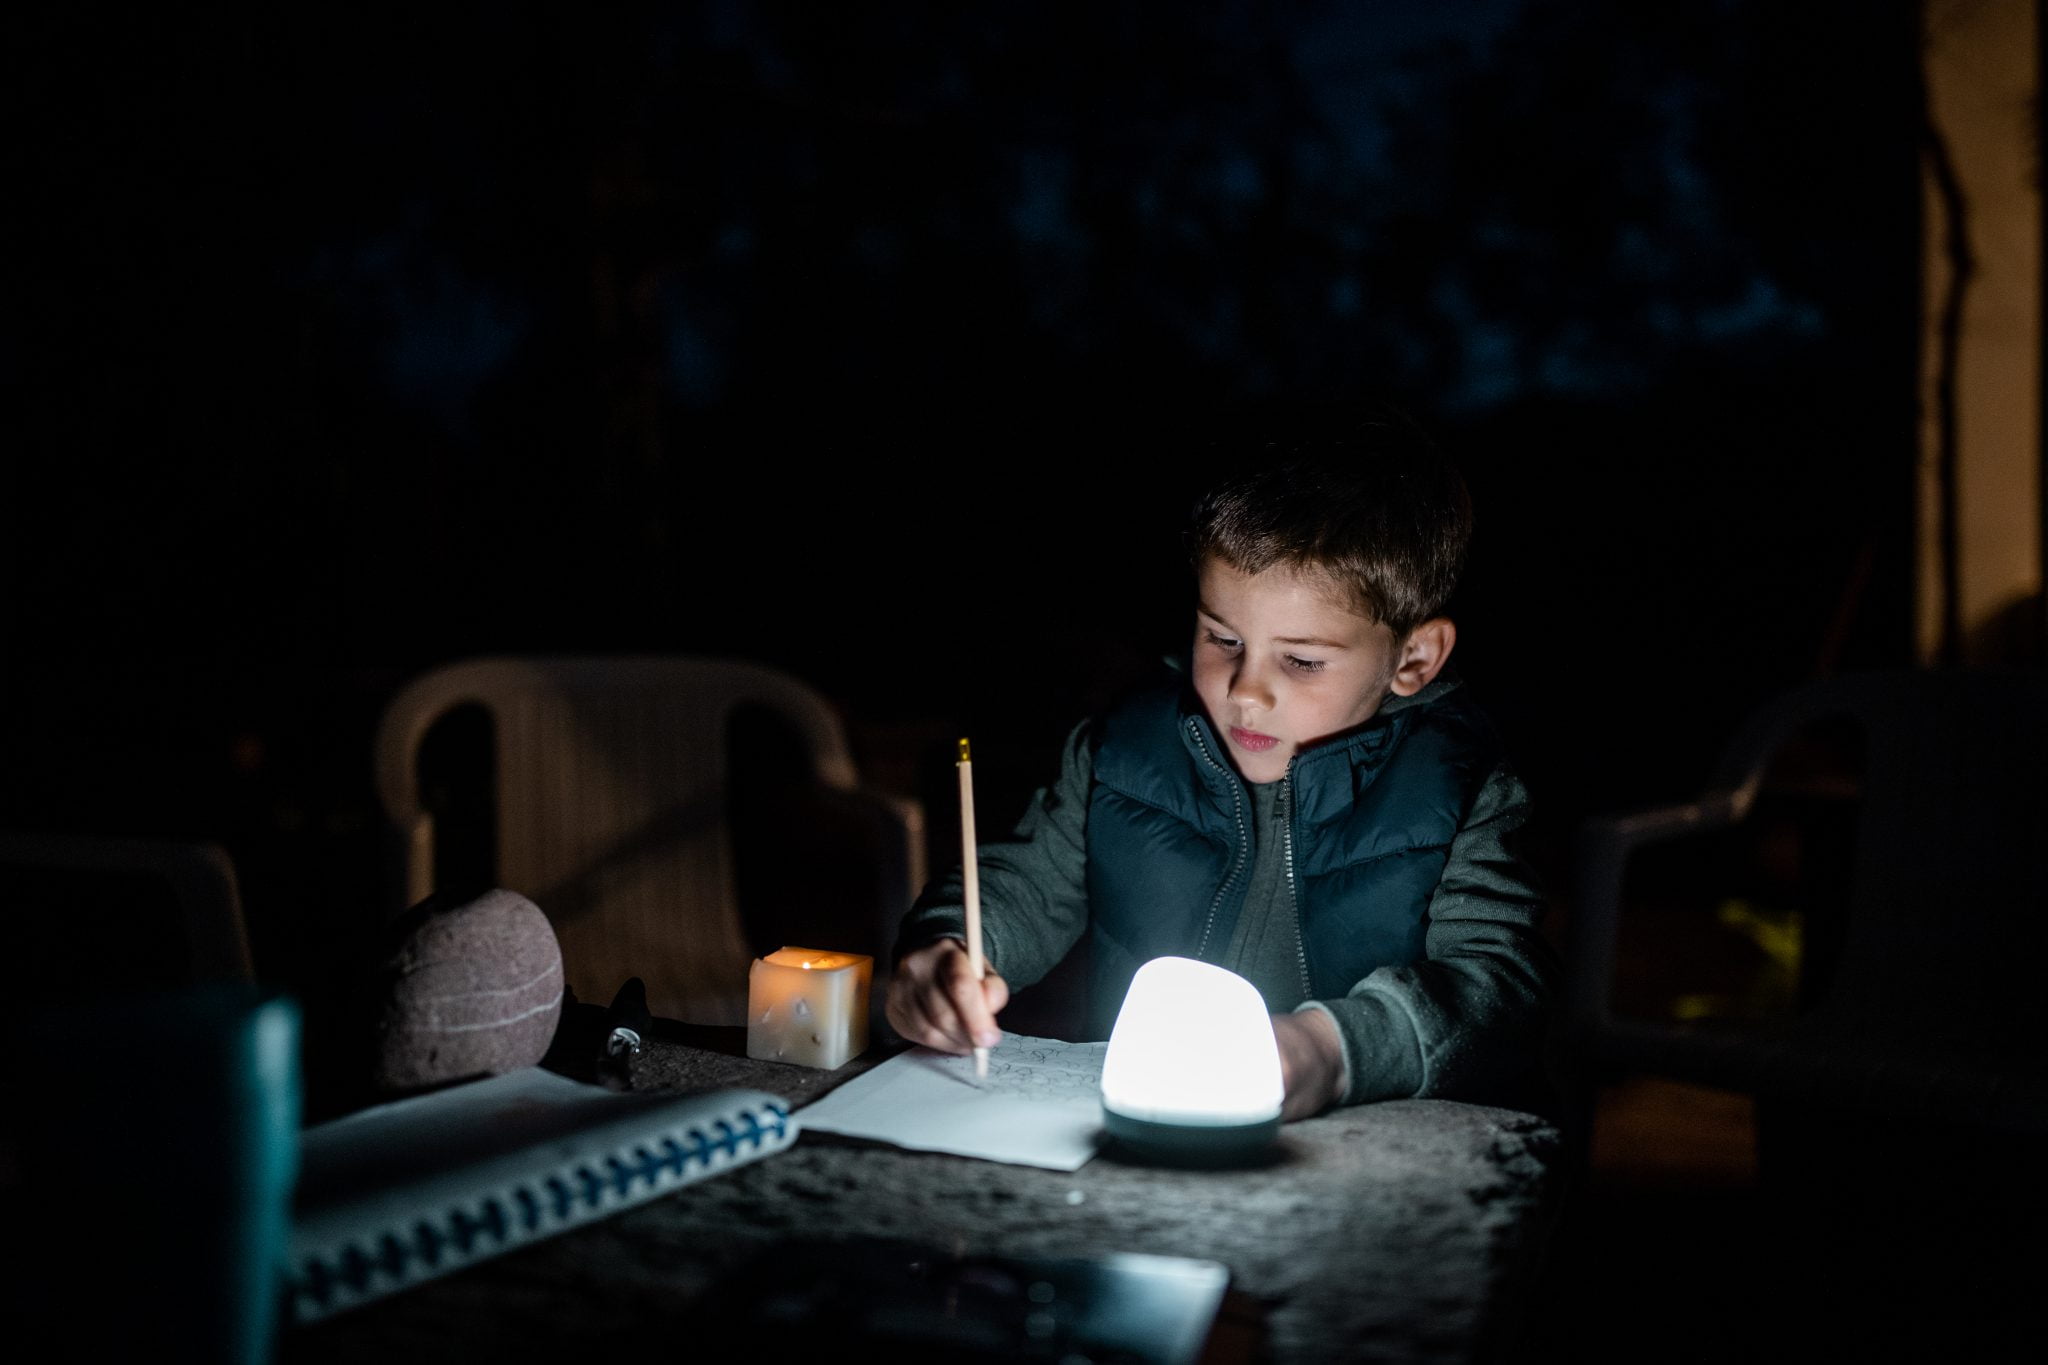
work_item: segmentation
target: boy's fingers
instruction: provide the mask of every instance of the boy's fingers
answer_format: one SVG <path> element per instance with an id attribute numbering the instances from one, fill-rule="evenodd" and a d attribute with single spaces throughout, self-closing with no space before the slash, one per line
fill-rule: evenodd
<path id="1" fill-rule="evenodd" d="M 916 994 L 905 981 L 891 984 L 885 1003 L 885 1017 L 898 1034 L 909 1041 L 920 1041 L 926 1026 L 917 1005 Z"/>
<path id="2" fill-rule="evenodd" d="M 979 1002 L 987 1012 L 987 1022 L 974 1037 L 975 1045 L 984 1048 L 992 1048 L 1000 1043 L 1002 1035 L 994 1017 L 1008 1002 L 1008 986 L 999 976 L 991 972 L 982 981 Z"/>
<path id="3" fill-rule="evenodd" d="M 1002 1036 L 993 1016 L 1008 1004 L 1008 984 L 991 970 L 978 982 L 972 977 L 966 952 L 957 940 L 946 939 L 904 957 L 885 1004 L 885 1017 L 905 1040 L 958 1055 L 978 1046 L 993 1047 Z"/>
<path id="4" fill-rule="evenodd" d="M 952 982 L 946 997 L 956 1032 L 955 1041 L 963 1047 L 994 1045 L 988 1038 L 996 1032 L 993 1018 L 977 981 L 967 977 Z"/>
<path id="5" fill-rule="evenodd" d="M 967 1046 L 993 1047 L 1000 1041 L 1000 1031 L 995 1022 L 995 1011 L 1007 1002 L 1007 988 L 993 972 L 978 982 L 972 975 L 964 958 L 959 959 L 957 969 L 948 973 L 946 997 L 961 1028 L 959 1040 Z"/>
<path id="6" fill-rule="evenodd" d="M 970 1026 L 961 1016 L 951 999 L 935 995 L 931 1002 L 930 1019 L 934 1040 L 927 1045 L 952 1053 L 963 1053 L 971 1049 Z"/>
<path id="7" fill-rule="evenodd" d="M 958 1039 L 965 1034 L 944 998 L 936 989 L 929 986 L 905 998 L 898 1016 L 892 1016 L 891 1022 L 907 1041 L 940 1050 L 957 1053 L 966 1050 L 966 1045 Z"/>

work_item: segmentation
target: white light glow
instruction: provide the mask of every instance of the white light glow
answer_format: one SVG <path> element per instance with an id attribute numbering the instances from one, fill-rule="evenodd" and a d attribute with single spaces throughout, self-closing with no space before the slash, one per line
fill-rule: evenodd
<path id="1" fill-rule="evenodd" d="M 1216 1126 L 1260 1123 L 1277 1117 L 1284 1097 L 1278 1049 L 1270 1017 L 1256 988 L 1242 977 L 1218 966 L 1182 957 L 1161 957 L 1144 964 L 1134 977 L 1112 1031 L 1102 1073 L 1103 1105 L 1124 1115 L 1153 1122 Z"/>

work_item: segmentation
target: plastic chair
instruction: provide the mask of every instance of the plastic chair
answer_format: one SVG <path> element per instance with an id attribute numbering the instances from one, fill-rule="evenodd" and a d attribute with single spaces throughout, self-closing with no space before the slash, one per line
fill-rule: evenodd
<path id="1" fill-rule="evenodd" d="M 1877 1119 L 1867 1132 L 1909 1123 L 1993 1135 L 2001 1142 L 2048 1132 L 2048 1075 L 2041 1061 L 2048 997 L 2038 984 L 2048 940 L 2048 775 L 2048 681 L 2039 673 L 1900 671 L 1849 675 L 1801 687 L 1758 712 L 1729 744 L 1707 791 L 1680 805 L 1586 822 L 1578 850 L 1579 887 L 1570 934 L 1569 1020 L 1578 1138 L 1586 1138 L 1597 1086 L 1625 1074 L 1649 1074 L 1756 1096 L 1759 1105 Z M 1795 740 L 1844 721 L 1854 728 L 1861 750 L 1860 773 L 1836 802 L 1778 802 L 1774 809 L 1811 829 L 1825 806 L 1854 802 L 1846 895 L 1808 915 L 1795 1004 L 1777 1017 L 1684 1019 L 1625 1017 L 1614 1006 L 1616 951 L 1630 862 L 1649 848 L 1743 827 L 1772 792 L 1771 762 Z"/>
<path id="2" fill-rule="evenodd" d="M 503 657 L 438 667 L 402 688 L 384 710 L 374 750 L 381 803 L 404 849 L 407 905 L 436 890 L 434 816 L 422 800 L 418 759 L 423 742 L 436 721 L 468 703 L 485 708 L 493 727 L 496 884 L 528 896 L 548 915 L 560 940 L 569 987 L 585 1002 L 606 1003 L 629 976 L 643 979 L 651 1013 L 691 1024 L 742 1025 L 750 960 L 785 944 L 881 954 L 925 871 L 921 811 L 916 802 L 864 789 L 857 776 L 838 716 L 810 686 L 779 670 L 743 660 L 681 657 Z M 767 768 L 787 775 L 784 783 L 749 781 Z"/>
<path id="3" fill-rule="evenodd" d="M 28 968 L 16 988 L 40 995 L 161 989 L 213 982 L 251 982 L 251 958 L 235 868 L 226 850 L 210 842 L 12 831 L 0 832 L 0 896 L 9 914 L 13 943 L 12 960 Z"/>
<path id="4" fill-rule="evenodd" d="M 2029 1174 L 2048 1131 L 2048 996 L 2037 985 L 2048 936 L 2048 790 L 2039 771 L 2048 750 L 2048 682 L 2041 674 L 1935 671 L 1853 674 L 1801 687 L 1761 709 L 1734 738 L 1701 796 L 1669 807 L 1588 822 L 1582 829 L 1570 940 L 1567 1050 L 1569 1169 L 1591 1175 L 1592 1121 L 1602 1086 L 1627 1077 L 1659 1077 L 1741 1094 L 1752 1100 L 1755 1187 L 1711 1191 L 1716 1215 L 1700 1219 L 1698 1203 L 1666 1203 L 1668 1242 L 1647 1236 L 1628 1253 L 1668 1267 L 1689 1247 L 1728 1305 L 1752 1304 L 1785 1358 L 1998 1359 L 2030 1332 L 2038 1260 L 2013 1252 L 2036 1241 L 2048 1200 Z M 1680 931 L 1681 889 L 1723 894 L 1752 860 L 1750 844 L 1769 830 L 1766 882 L 1801 911 L 1797 977 L 1768 1010 L 1688 1021 L 1616 1005 L 1705 943 Z M 1695 1255 L 1702 1238 L 1717 1247 L 1709 1261 Z"/>

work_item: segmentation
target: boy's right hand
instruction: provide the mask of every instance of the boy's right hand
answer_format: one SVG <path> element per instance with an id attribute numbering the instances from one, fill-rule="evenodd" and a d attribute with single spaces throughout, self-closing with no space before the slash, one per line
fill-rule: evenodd
<path id="1" fill-rule="evenodd" d="M 909 953 L 898 961 L 887 989 L 884 1014 L 892 1027 L 907 1041 L 954 1054 L 968 1054 L 975 1046 L 994 1047 L 1001 1039 L 994 1017 L 1008 1002 L 1007 984 L 990 968 L 979 983 L 973 977 L 966 948 L 958 939 L 944 938 Z"/>

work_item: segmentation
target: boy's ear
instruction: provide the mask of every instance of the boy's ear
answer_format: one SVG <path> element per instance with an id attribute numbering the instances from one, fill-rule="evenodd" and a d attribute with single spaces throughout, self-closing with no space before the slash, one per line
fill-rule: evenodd
<path id="1" fill-rule="evenodd" d="M 1451 654 L 1456 642 L 1456 627 L 1448 617 L 1437 617 L 1425 621 L 1412 630 L 1399 648 L 1396 668 L 1389 689 L 1398 696 L 1414 696 L 1438 676 Z"/>

